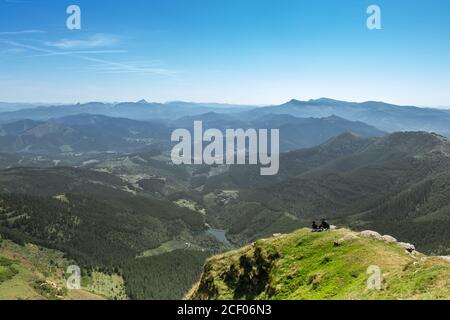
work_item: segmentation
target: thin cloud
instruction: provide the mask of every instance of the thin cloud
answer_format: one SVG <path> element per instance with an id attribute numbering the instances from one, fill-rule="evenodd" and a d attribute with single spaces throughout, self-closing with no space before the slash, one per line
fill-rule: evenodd
<path id="1" fill-rule="evenodd" d="M 93 62 L 106 69 L 104 71 L 115 73 L 135 73 L 151 75 L 176 76 L 179 72 L 173 70 L 162 68 L 143 67 L 117 62 L 110 61 L 87 56 L 72 52 L 66 52 L 66 56 L 84 60 L 86 61 Z M 0 39 L 0 42 L 6 44 L 16 47 L 30 50 L 40 52 L 44 54 L 57 55 L 61 53 L 58 51 L 48 49 L 24 44 L 9 40 L 5 39 Z"/>
<path id="2" fill-rule="evenodd" d="M 45 31 L 41 30 L 21 30 L 19 31 L 0 31 L 0 35 L 6 36 L 9 35 L 17 35 L 34 34 L 39 34 L 46 33 Z"/>
<path id="3" fill-rule="evenodd" d="M 161 75 L 172 76 L 178 73 L 178 72 L 171 71 L 163 68 L 157 68 L 150 66 L 139 66 L 121 63 L 102 63 L 89 67 L 99 73 L 106 74 L 156 74 Z"/>
<path id="4" fill-rule="evenodd" d="M 71 51 L 57 52 L 34 55 L 31 57 L 41 57 L 60 56 L 66 56 L 76 54 L 103 54 L 122 53 L 126 53 L 129 51 L 125 50 L 86 50 L 82 51 Z"/>
<path id="5" fill-rule="evenodd" d="M 10 49 L 0 50 L 0 54 L 8 54 L 15 55 L 26 51 L 25 49 L 21 48 L 8 48 Z"/>
<path id="6" fill-rule="evenodd" d="M 31 1 L 25 0 L 5 0 L 3 1 L 7 3 L 20 4 L 26 4 L 31 3 Z"/>
<path id="7" fill-rule="evenodd" d="M 85 39 L 62 39 L 58 41 L 54 42 L 47 42 L 45 43 L 47 46 L 57 48 L 63 50 L 86 49 L 93 48 L 107 47 L 112 46 L 118 43 L 118 38 L 115 36 L 103 34 L 97 34 Z"/>

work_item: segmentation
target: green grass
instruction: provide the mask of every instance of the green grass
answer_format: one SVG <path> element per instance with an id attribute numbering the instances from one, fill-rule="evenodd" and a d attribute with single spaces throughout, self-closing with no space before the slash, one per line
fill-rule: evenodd
<path id="1" fill-rule="evenodd" d="M 187 296 L 194 299 L 243 299 L 306 300 L 395 299 L 450 299 L 450 262 L 438 257 L 428 257 L 419 253 L 410 254 L 397 244 L 360 236 L 356 233 L 343 229 L 322 233 L 312 233 L 308 230 L 304 229 L 288 235 L 259 241 L 254 245 L 211 258 L 207 263 L 201 280 Z M 368 270 L 369 266 L 376 266 L 380 268 L 383 278 L 380 290 L 368 289 L 367 282 L 369 277 Z"/>
<path id="2" fill-rule="evenodd" d="M 126 292 L 124 282 L 122 277 L 117 275 L 110 275 L 99 272 L 92 272 L 89 276 L 82 279 L 82 287 L 86 290 L 95 294 L 115 300 L 127 300 Z"/>
<path id="3" fill-rule="evenodd" d="M 194 250 L 201 251 L 202 247 L 199 246 L 194 244 L 191 244 L 185 241 L 179 240 L 171 240 L 169 241 L 164 243 L 160 246 L 157 248 L 151 250 L 147 250 L 138 258 L 146 257 L 150 257 L 159 255 L 172 252 L 178 250 Z"/>
<path id="4" fill-rule="evenodd" d="M 122 277 L 115 275 L 109 275 L 98 272 L 93 272 L 85 275 L 82 279 L 82 290 L 66 290 L 66 279 L 68 275 L 65 272 L 68 266 L 77 263 L 67 260 L 62 252 L 45 248 L 30 244 L 21 246 L 9 241 L 3 239 L 0 243 L 0 300 L 17 300 L 78 299 L 86 300 L 97 299 L 127 299 Z"/>
<path id="5" fill-rule="evenodd" d="M 0 257 L 0 284 L 11 279 L 12 278 L 18 273 L 17 269 L 13 267 L 13 261 L 10 260 L 3 257 Z"/>
<path id="6" fill-rule="evenodd" d="M 0 300 L 25 299 L 23 300 L 43 298 L 33 287 L 33 282 L 35 279 L 35 274 L 30 270 L 19 262 L 1 256 L 2 251 L 1 249 L 0 256 Z"/>

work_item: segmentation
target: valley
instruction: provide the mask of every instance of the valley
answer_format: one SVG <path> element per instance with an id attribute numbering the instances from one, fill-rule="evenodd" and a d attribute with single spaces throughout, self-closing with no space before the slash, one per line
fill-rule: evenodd
<path id="1" fill-rule="evenodd" d="M 164 318 L 281 318 L 284 312 L 302 317 L 304 308 L 319 314 L 337 314 L 339 305 L 325 306 L 290 303 L 286 300 L 365 300 L 450 300 L 450 41 L 450 1 L 368 1 L 170 0 L 99 1 L 0 0 L 0 304 L 15 300 L 57 300 L 104 300 L 110 312 L 131 314 L 125 308 L 141 304 L 151 316 L 162 314 Z M 44 314 L 62 315 L 48 307 Z M 353 312 L 343 303 L 345 317 Z M 87 314 L 83 308 L 76 308 L 83 318 Z M 216 304 L 204 300 L 227 300 Z"/>
<path id="2" fill-rule="evenodd" d="M 23 293 L 3 298 L 51 299 L 90 298 L 123 299 L 181 299 L 201 275 L 205 261 L 209 258 L 276 234 L 285 234 L 310 225 L 312 221 L 326 218 L 335 225 L 361 231 L 369 229 L 391 235 L 402 241 L 413 243 L 424 254 L 449 256 L 450 199 L 448 195 L 450 160 L 450 142 L 440 134 L 422 131 L 386 132 L 360 122 L 328 115 L 324 118 L 298 118 L 280 106 L 275 113 L 265 113 L 273 107 L 243 110 L 239 107 L 212 107 L 197 115 L 186 115 L 185 109 L 169 120 L 175 106 L 160 109 L 155 117 L 150 103 L 142 102 L 132 107 L 150 117 L 138 120 L 113 117 L 112 106 L 99 109 L 83 105 L 83 115 L 75 112 L 79 106 L 69 108 L 63 106 L 14 111 L 16 117 L 28 115 L 32 120 L 11 120 L 11 113 L 0 114 L 2 144 L 0 149 L 0 234 L 6 247 L 15 246 L 18 259 L 11 259 L 10 251 L 3 251 L 3 277 L 9 281 L 22 279 Z M 191 128 L 195 119 L 203 121 L 205 128 L 280 128 L 280 172 L 273 176 L 260 176 L 259 166 L 172 164 L 170 133 L 173 128 Z M 48 297 L 33 288 L 35 281 L 62 283 L 64 267 L 69 261 L 81 267 L 84 285 L 82 292 L 53 293 Z M 48 263 L 25 258 L 33 245 L 45 252 L 59 252 L 59 268 L 27 274 L 21 262 L 34 267 Z M 12 291 L 5 281 L 0 293 Z M 105 111 L 103 115 L 89 114 L 89 110 Z M 328 109 L 331 102 L 323 101 Z"/>

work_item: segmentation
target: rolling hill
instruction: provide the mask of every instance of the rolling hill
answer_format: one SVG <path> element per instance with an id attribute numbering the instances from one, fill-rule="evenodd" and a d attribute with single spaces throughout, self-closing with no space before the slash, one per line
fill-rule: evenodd
<path id="1" fill-rule="evenodd" d="M 205 130 L 212 128 L 221 130 L 223 132 L 227 129 L 241 128 L 246 129 L 280 129 L 280 151 L 285 152 L 316 146 L 321 144 L 332 138 L 347 132 L 351 132 L 362 137 L 378 137 L 384 135 L 385 132 L 361 122 L 355 121 L 350 121 L 336 116 L 332 116 L 324 118 L 300 118 L 285 114 L 267 114 L 254 118 L 247 119 L 233 114 L 229 115 L 225 115 L 217 113 L 208 113 L 203 115 L 184 117 L 170 123 L 173 126 L 193 130 L 193 125 L 194 121 L 202 121 Z"/>
<path id="2" fill-rule="evenodd" d="M 169 140 L 171 131 L 167 126 L 158 122 L 146 122 L 120 118 L 114 118 L 98 115 L 81 114 L 45 121 L 21 120 L 0 125 L 0 151 L 6 153 L 19 153 L 50 154 L 73 153 L 130 152 L 147 148 L 159 148 L 164 144 L 166 149 L 170 145 Z"/>

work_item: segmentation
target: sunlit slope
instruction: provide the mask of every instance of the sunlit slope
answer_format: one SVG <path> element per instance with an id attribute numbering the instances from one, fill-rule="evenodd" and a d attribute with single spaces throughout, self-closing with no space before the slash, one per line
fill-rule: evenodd
<path id="1" fill-rule="evenodd" d="M 73 263 L 65 258 L 61 252 L 44 248 L 30 244 L 20 246 L 9 241 L 0 239 L 0 300 L 93 300 L 116 299 L 126 299 L 125 290 L 122 278 L 117 275 L 109 275 L 98 272 L 93 272 L 82 275 L 81 284 L 81 290 L 68 290 L 66 284 L 67 278 L 71 275 L 65 273 L 67 267 Z"/>
<path id="2" fill-rule="evenodd" d="M 375 233 L 357 233 L 344 229 L 340 229 L 322 233 L 313 233 L 306 229 L 302 229 L 291 234 L 258 241 L 239 250 L 226 253 L 209 259 L 204 268 L 204 272 L 199 283 L 195 285 L 187 297 L 193 299 L 346 299 L 450 299 L 450 260 L 445 257 L 429 257 L 415 251 L 408 252 L 405 248 L 406 244 L 398 243 L 391 237 L 383 238 Z M 370 266 L 377 266 L 382 273 L 381 290 L 369 289 L 367 283 L 372 274 L 367 274 Z"/>

